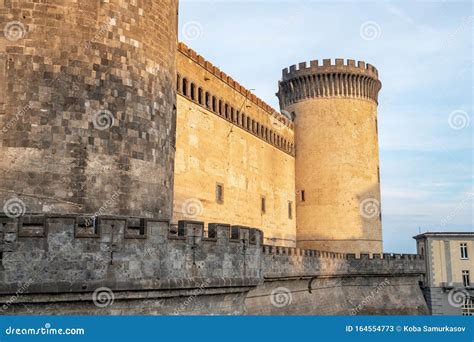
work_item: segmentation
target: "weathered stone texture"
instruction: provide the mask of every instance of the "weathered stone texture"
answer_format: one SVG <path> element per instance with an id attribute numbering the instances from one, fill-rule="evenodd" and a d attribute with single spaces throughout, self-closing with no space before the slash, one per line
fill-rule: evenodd
<path id="1" fill-rule="evenodd" d="M 359 258 L 347 254 L 262 245 L 263 235 L 259 229 L 221 224 L 210 225 L 211 232 L 204 234 L 202 222 L 180 221 L 178 230 L 174 233 L 167 221 L 145 220 L 108 216 L 100 217 L 95 231 L 84 231 L 81 227 L 82 217 L 74 216 L 52 215 L 41 220 L 36 217 L 24 220 L 1 217 L 0 310 L 2 314 L 40 313 L 45 314 L 255 314 L 263 313 L 288 314 L 328 314 L 347 313 L 357 299 L 382 277 L 390 277 L 393 288 L 392 300 L 378 302 L 366 307 L 364 313 L 424 313 L 423 308 L 419 306 L 421 295 L 417 282 L 419 275 L 425 272 L 423 259 L 414 255 L 363 255 Z M 272 291 L 277 282 L 284 282 L 291 291 L 309 283 L 313 278 L 314 294 L 295 294 L 296 310 L 283 309 L 279 312 L 260 301 L 268 301 L 268 291 Z M 112 293 L 117 303 L 106 307 L 92 305 L 94 291 L 105 287 Z M 318 304 L 328 290 L 334 298 L 334 306 Z M 332 285 L 334 290 L 317 289 L 325 277 Z M 398 311 L 393 308 L 399 304 Z"/>
<path id="2" fill-rule="evenodd" d="M 304 63 L 284 70 L 278 93 L 281 109 L 295 114 L 295 142 L 297 148 L 295 165 L 297 220 L 297 247 L 351 253 L 382 253 L 382 236 L 380 206 L 380 190 L 377 121 L 377 96 L 380 86 L 375 68 L 362 62 L 355 66 L 355 62 L 350 60 L 344 65 L 342 60 L 336 60 L 336 65 L 331 65 L 330 60 L 325 60 L 322 66 L 312 61 L 309 67 Z"/>
<path id="3" fill-rule="evenodd" d="M 225 222 L 229 224 L 253 226 L 263 230 L 267 238 L 265 243 L 278 245 L 295 246 L 296 240 L 294 141 L 292 122 L 272 109 L 252 94 L 183 44 L 180 44 L 177 59 L 178 78 L 177 87 L 178 96 L 177 135 L 175 170 L 174 205 L 173 220 L 194 219 L 207 222 Z M 216 183 L 222 184 L 224 191 L 224 201 L 219 203 L 216 199 Z M 265 197 L 265 211 L 261 207 L 261 197 Z M 292 216 L 287 215 L 289 202 L 292 207 Z"/>
<path id="4" fill-rule="evenodd" d="M 1 132 L 0 145 L 0 204 L 16 194 L 25 204 L 27 212 L 82 213 L 94 213 L 102 208 L 101 214 L 135 215 L 171 219 L 174 153 L 173 146 L 175 130 L 175 74 L 177 0 L 133 0 L 25 1 L 7 1 L 0 11 L 0 22 L 2 29 L 13 21 L 18 21 L 17 27 L 24 27 L 25 31 L 20 39 L 1 38 L 0 53 L 0 125 Z"/>

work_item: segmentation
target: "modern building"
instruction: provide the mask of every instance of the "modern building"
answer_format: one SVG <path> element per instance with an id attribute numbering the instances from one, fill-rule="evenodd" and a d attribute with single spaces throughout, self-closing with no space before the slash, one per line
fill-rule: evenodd
<path id="1" fill-rule="evenodd" d="M 422 287 L 427 303 L 432 315 L 474 315 L 474 284 L 473 280 L 474 266 L 474 232 L 427 232 L 413 237 L 417 242 L 417 253 L 423 255 L 426 265 L 426 272 L 422 279 Z"/>

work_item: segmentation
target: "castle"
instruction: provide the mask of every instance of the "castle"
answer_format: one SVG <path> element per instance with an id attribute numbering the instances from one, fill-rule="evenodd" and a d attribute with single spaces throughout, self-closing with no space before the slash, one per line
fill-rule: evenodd
<path id="1" fill-rule="evenodd" d="M 177 0 L 51 1 L 44 3 L 23 0 L 6 2 L 0 13 L 4 35 L 0 49 L 1 201 L 4 209 L 0 216 L 0 301 L 3 313 L 124 314 L 425 314 L 426 308 L 417 280 L 425 270 L 420 256 L 382 254 L 376 106 L 380 83 L 376 69 L 368 63 L 342 60 L 305 63 L 284 70 L 278 89 L 281 113 L 275 110 L 184 44 L 177 44 Z M 371 300 L 375 288 L 380 298 Z"/>
<path id="2" fill-rule="evenodd" d="M 350 253 L 382 253 L 379 167 L 377 133 L 377 95 L 381 86 L 377 71 L 372 65 L 348 60 L 336 59 L 335 64 L 326 59 L 320 66 L 317 61 L 311 61 L 309 67 L 304 62 L 284 70 L 277 94 L 283 114 L 279 113 L 183 43 L 179 43 L 177 59 L 177 137 L 175 166 L 174 217 L 178 219 L 198 219 L 207 223 L 222 222 L 262 228 L 268 244 Z"/>

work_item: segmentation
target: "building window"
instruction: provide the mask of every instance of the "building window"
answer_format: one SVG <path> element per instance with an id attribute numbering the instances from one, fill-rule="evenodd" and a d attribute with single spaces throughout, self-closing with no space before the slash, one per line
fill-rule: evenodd
<path id="1" fill-rule="evenodd" d="M 264 214 L 266 213 L 266 200 L 265 196 L 261 196 L 261 213 Z"/>
<path id="2" fill-rule="evenodd" d="M 199 87 L 198 90 L 198 103 L 202 105 L 203 103 L 203 92 L 202 88 Z"/>
<path id="3" fill-rule="evenodd" d="M 288 218 L 291 219 L 293 218 L 292 207 L 292 202 L 290 201 L 288 201 Z"/>
<path id="4" fill-rule="evenodd" d="M 462 315 L 465 316 L 473 316 L 474 314 L 474 298 L 472 297 L 466 297 L 462 306 Z"/>
<path id="5" fill-rule="evenodd" d="M 216 106 L 217 101 L 215 96 L 213 96 L 212 99 L 212 111 L 215 112 L 217 111 L 217 104 Z"/>
<path id="6" fill-rule="evenodd" d="M 460 243 L 460 249 L 461 259 L 468 259 L 468 254 L 467 243 Z"/>
<path id="7" fill-rule="evenodd" d="M 462 270 L 462 274 L 463 284 L 464 287 L 469 287 L 470 285 L 470 279 L 469 270 Z"/>
<path id="8" fill-rule="evenodd" d="M 216 186 L 216 202 L 220 204 L 222 204 L 224 201 L 224 188 L 223 184 L 219 183 L 217 183 Z"/>
<path id="9" fill-rule="evenodd" d="M 305 191 L 303 190 L 301 190 L 301 201 L 304 202 L 305 200 Z"/>
<path id="10" fill-rule="evenodd" d="M 188 82 L 186 78 L 183 78 L 182 87 L 182 92 L 184 96 L 188 96 L 187 88 L 188 86 Z"/>
<path id="11" fill-rule="evenodd" d="M 194 101 L 196 99 L 195 96 L 196 98 L 195 94 L 196 96 L 195 91 L 195 84 L 193 83 L 191 83 L 190 94 L 191 99 Z"/>

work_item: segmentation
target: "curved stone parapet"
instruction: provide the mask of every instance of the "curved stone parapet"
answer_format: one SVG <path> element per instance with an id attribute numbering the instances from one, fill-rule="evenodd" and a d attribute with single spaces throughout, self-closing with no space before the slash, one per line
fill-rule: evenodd
<path id="1" fill-rule="evenodd" d="M 336 59 L 334 64 L 331 63 L 331 59 L 324 59 L 321 66 L 317 60 L 310 61 L 309 67 L 306 62 L 299 63 L 298 68 L 295 64 L 289 68 L 283 69 L 282 75 L 282 79 L 279 83 L 279 90 L 277 94 L 280 101 L 280 107 L 283 108 L 289 105 L 309 98 L 324 97 L 348 97 L 365 99 L 373 101 L 377 103 L 378 99 L 378 93 L 381 88 L 381 83 L 378 79 L 378 72 L 376 68 L 370 64 L 360 61 L 350 60 Z"/>
<path id="2" fill-rule="evenodd" d="M 30 304 L 36 314 L 78 314 L 87 312 L 97 314 L 237 314 L 252 313 L 255 307 L 245 309 L 244 300 L 248 293 L 254 289 L 265 292 L 281 281 L 291 288 L 294 281 L 305 286 L 308 293 L 319 293 L 316 284 L 323 278 L 337 283 L 344 279 L 353 279 L 354 284 L 370 282 L 386 277 L 392 279 L 409 277 L 416 284 L 417 275 L 424 273 L 424 261 L 415 255 L 361 255 L 357 258 L 353 255 L 332 252 L 263 245 L 263 234 L 259 229 L 218 223 L 210 224 L 206 231 L 203 222 L 191 221 L 179 221 L 176 228 L 167 221 L 148 219 L 142 217 L 100 216 L 96 217 L 58 214 L 29 214 L 18 218 L 0 217 L 0 307 L 5 314 L 25 314 L 25 306 Z M 108 307 L 96 307 L 93 302 L 97 291 L 104 291 L 118 304 Z M 293 315 L 303 311 L 309 314 L 325 313 L 304 305 L 306 298 L 292 310 Z M 128 306 L 129 301 L 135 303 L 133 307 Z M 268 304 L 268 295 L 264 300 Z"/>

